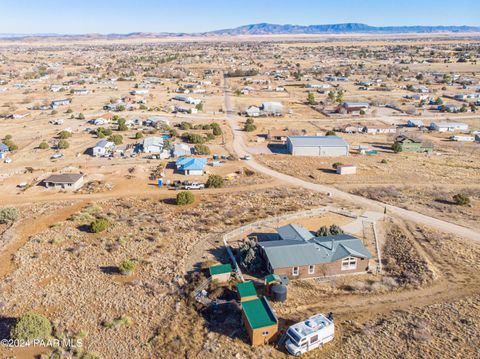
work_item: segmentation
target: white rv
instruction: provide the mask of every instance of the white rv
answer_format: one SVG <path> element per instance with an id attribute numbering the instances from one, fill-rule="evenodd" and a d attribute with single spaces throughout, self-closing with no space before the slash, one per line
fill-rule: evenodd
<path id="1" fill-rule="evenodd" d="M 298 356 L 317 348 L 330 341 L 334 338 L 334 321 L 329 319 L 322 314 L 318 314 L 313 316 L 302 322 L 290 326 L 287 332 L 286 348 L 290 354 Z"/>

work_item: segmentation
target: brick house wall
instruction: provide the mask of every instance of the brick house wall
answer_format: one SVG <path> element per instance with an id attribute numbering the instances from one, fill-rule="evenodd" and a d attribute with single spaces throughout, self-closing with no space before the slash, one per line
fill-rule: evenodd
<path id="1" fill-rule="evenodd" d="M 369 259 L 356 258 L 357 260 L 357 264 L 355 269 L 342 270 L 342 259 L 332 263 L 320 264 L 316 264 L 314 268 L 314 273 L 309 274 L 309 266 L 299 266 L 299 274 L 295 276 L 293 274 L 293 267 L 278 268 L 271 270 L 272 273 L 277 274 L 282 276 L 284 275 L 291 279 L 315 278 L 329 276 L 344 274 L 359 273 L 364 272 L 368 270 L 369 263 Z"/>

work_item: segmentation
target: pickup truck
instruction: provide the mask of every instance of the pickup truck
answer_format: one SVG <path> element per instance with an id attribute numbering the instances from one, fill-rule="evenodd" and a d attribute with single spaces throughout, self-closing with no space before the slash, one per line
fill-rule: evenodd
<path id="1" fill-rule="evenodd" d="M 203 189 L 205 188 L 205 184 L 201 183 L 192 183 L 184 186 L 185 189 L 188 190 L 196 190 Z"/>

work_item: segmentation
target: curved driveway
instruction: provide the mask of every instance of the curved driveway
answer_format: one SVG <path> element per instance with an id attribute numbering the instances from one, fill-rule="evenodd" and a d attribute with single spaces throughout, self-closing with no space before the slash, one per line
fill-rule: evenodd
<path id="1" fill-rule="evenodd" d="M 393 215 L 412 222 L 430 227 L 449 233 L 480 242 L 480 233 L 474 230 L 455 224 L 419 213 L 365 198 L 342 191 L 334 187 L 309 182 L 274 170 L 257 162 L 253 158 L 245 162 L 248 166 L 257 171 L 289 184 L 311 190 L 328 194 L 335 198 L 341 199 L 355 204 L 363 206 L 378 212 L 383 213 L 386 208 L 388 214 Z M 233 144 L 233 148 L 237 155 L 241 157 L 250 152 L 245 144 L 243 132 L 239 126 L 231 106 L 230 95 L 230 91 L 228 85 L 228 78 L 224 78 L 225 105 L 227 116 L 227 121 L 232 130 L 234 137 Z"/>

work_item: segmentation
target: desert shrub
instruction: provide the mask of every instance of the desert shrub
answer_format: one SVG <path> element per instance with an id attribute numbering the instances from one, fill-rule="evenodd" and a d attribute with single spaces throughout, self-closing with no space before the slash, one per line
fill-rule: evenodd
<path id="1" fill-rule="evenodd" d="M 38 339 L 45 340 L 51 337 L 52 330 L 52 326 L 48 318 L 40 314 L 32 312 L 28 312 L 20 317 L 17 321 L 15 325 L 10 332 L 10 337 L 13 339 L 27 341 Z"/>
<path id="2" fill-rule="evenodd" d="M 249 123 L 247 122 L 244 127 L 244 131 L 248 132 L 252 132 L 256 130 L 257 127 L 256 126 L 254 123 Z"/>
<path id="3" fill-rule="evenodd" d="M 196 145 L 195 146 L 195 152 L 199 155 L 210 155 L 211 152 L 210 151 L 209 147 L 203 144 L 198 144 Z"/>
<path id="4" fill-rule="evenodd" d="M 325 136 L 336 136 L 336 132 L 332 130 L 328 130 L 325 134 Z"/>
<path id="5" fill-rule="evenodd" d="M 78 118 L 78 119 L 82 120 L 85 119 L 85 115 L 83 113 L 79 113 Z"/>
<path id="6" fill-rule="evenodd" d="M 213 174 L 209 176 L 207 181 L 206 183 L 206 187 L 211 188 L 219 188 L 223 187 L 224 181 L 223 177 L 219 175 Z"/>
<path id="7" fill-rule="evenodd" d="M 39 149 L 48 149 L 49 147 L 48 143 L 46 141 L 42 141 L 39 145 L 39 147 L 38 145 Z"/>
<path id="8" fill-rule="evenodd" d="M 195 197 L 193 193 L 189 191 L 182 191 L 178 193 L 176 197 L 176 204 L 179 205 L 185 205 L 193 203 L 195 201 Z"/>
<path id="9" fill-rule="evenodd" d="M 123 143 L 123 136 L 119 135 L 112 135 L 107 139 L 112 142 L 116 145 L 119 145 Z"/>
<path id="10" fill-rule="evenodd" d="M 332 164 L 332 167 L 335 169 L 337 169 L 338 166 L 342 166 L 344 164 L 340 162 L 336 162 Z"/>
<path id="11" fill-rule="evenodd" d="M 184 121 L 182 123 L 181 121 L 180 128 L 183 130 L 188 130 L 192 128 L 192 124 L 188 122 Z"/>
<path id="12" fill-rule="evenodd" d="M 107 129 L 103 127 L 99 127 L 96 132 L 97 132 L 97 136 L 100 138 L 104 138 L 104 137 L 112 135 L 112 131 L 111 129 Z"/>
<path id="13" fill-rule="evenodd" d="M 398 143 L 394 143 L 392 146 L 392 150 L 396 153 L 401 152 L 402 150 L 402 146 Z"/>
<path id="14" fill-rule="evenodd" d="M 64 130 L 60 132 L 58 136 L 61 139 L 66 139 L 71 137 L 72 136 L 71 132 Z"/>
<path id="15" fill-rule="evenodd" d="M 466 205 L 470 204 L 470 199 L 467 195 L 459 193 L 460 194 L 455 194 L 453 197 L 454 202 L 458 205 Z"/>
<path id="16" fill-rule="evenodd" d="M 18 220 L 19 216 L 19 212 L 17 208 L 11 207 L 5 207 L 0 209 L 0 223 L 12 223 Z"/>
<path id="17" fill-rule="evenodd" d="M 198 134 L 186 133 L 188 134 L 184 134 L 183 136 L 187 142 L 195 144 L 202 144 L 207 140 L 202 135 Z"/>
<path id="18" fill-rule="evenodd" d="M 10 135 L 7 135 L 3 141 L 4 144 L 8 147 L 10 151 L 14 151 L 18 149 L 18 146 L 13 142 Z M 9 138 L 6 137 L 10 136 Z"/>
<path id="19" fill-rule="evenodd" d="M 216 136 L 218 136 L 222 134 L 222 131 L 220 125 L 217 123 L 212 123 L 211 126 L 213 135 Z"/>
<path id="20" fill-rule="evenodd" d="M 120 272 L 121 273 L 125 275 L 130 273 L 135 269 L 136 265 L 136 264 L 134 261 L 130 260 L 125 260 L 121 262 L 118 268 Z"/>
<path id="21" fill-rule="evenodd" d="M 69 142 L 63 139 L 61 139 L 58 143 L 57 145 L 58 149 L 68 149 L 69 147 Z"/>
<path id="22" fill-rule="evenodd" d="M 143 132 L 137 132 L 135 135 L 135 139 L 140 139 L 144 137 L 142 133 Z"/>
<path id="23" fill-rule="evenodd" d="M 117 327 L 124 326 L 128 327 L 131 323 L 132 322 L 130 318 L 127 316 L 122 315 L 121 317 L 113 319 L 114 320 L 107 321 L 103 323 L 103 326 L 109 329 Z"/>
<path id="24" fill-rule="evenodd" d="M 98 218 L 91 222 L 90 227 L 91 232 L 96 233 L 97 233 L 107 230 L 110 225 L 110 223 L 108 219 L 104 218 Z"/>

